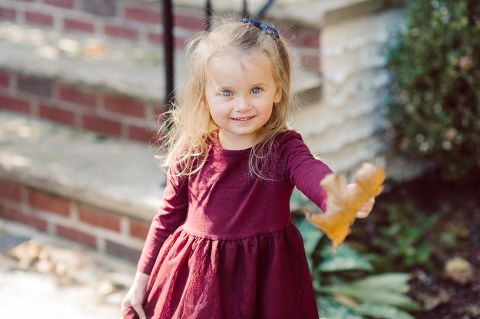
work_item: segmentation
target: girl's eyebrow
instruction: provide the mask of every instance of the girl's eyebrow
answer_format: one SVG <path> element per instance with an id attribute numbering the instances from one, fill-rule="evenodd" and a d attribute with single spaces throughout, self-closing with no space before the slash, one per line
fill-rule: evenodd
<path id="1" fill-rule="evenodd" d="M 234 90 L 234 87 L 228 86 L 220 86 L 220 85 L 216 88 L 220 91 L 221 90 Z M 269 85 L 264 83 L 263 83 L 259 82 L 261 83 L 256 83 L 251 85 L 251 87 L 263 86 L 264 87 L 269 87 Z"/>
<path id="2" fill-rule="evenodd" d="M 234 88 L 235 87 L 229 86 L 223 86 L 219 85 L 218 88 L 220 90 L 233 90 Z M 254 83 L 256 84 L 252 84 L 251 87 L 260 86 L 267 86 L 268 88 L 268 84 L 262 83 Z"/>
<path id="3" fill-rule="evenodd" d="M 262 83 L 257 83 L 252 85 L 253 86 L 263 86 L 268 87 L 268 84 Z"/>

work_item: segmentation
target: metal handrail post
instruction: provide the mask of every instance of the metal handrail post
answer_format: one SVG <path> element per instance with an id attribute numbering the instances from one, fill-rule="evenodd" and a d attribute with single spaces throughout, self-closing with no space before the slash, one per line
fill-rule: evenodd
<path id="1" fill-rule="evenodd" d="M 212 27 L 212 8 L 211 1 L 209 0 L 207 0 L 206 3 L 205 11 L 207 23 L 207 30 L 210 31 Z"/>
<path id="2" fill-rule="evenodd" d="M 164 46 L 165 64 L 166 96 L 165 94 L 166 102 L 166 106 L 169 110 L 173 107 L 174 99 L 173 95 L 174 87 L 174 50 L 173 27 L 173 17 L 171 0 L 163 0 L 163 28 Z"/>

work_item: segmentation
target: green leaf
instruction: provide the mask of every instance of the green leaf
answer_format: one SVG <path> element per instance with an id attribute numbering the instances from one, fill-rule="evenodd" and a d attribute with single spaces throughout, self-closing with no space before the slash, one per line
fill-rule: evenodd
<path id="1" fill-rule="evenodd" d="M 353 311 L 358 314 L 375 318 L 390 319 L 416 319 L 406 312 L 399 309 L 395 307 L 384 305 L 377 305 L 364 303 L 356 307 L 352 307 Z"/>
<path id="2" fill-rule="evenodd" d="M 302 235 L 304 244 L 304 247 L 308 263 L 312 272 L 314 267 L 313 262 L 312 256 L 320 240 L 323 236 L 323 233 L 316 227 L 308 222 L 304 219 L 297 223 L 297 227 Z"/>
<path id="3" fill-rule="evenodd" d="M 345 286 L 334 286 L 322 287 L 320 291 L 328 292 L 333 294 L 337 294 L 344 295 L 354 298 L 360 301 L 374 304 L 394 306 L 400 308 L 407 310 L 413 310 L 413 311 L 422 309 L 414 300 L 407 296 L 399 293 L 393 292 L 389 290 L 384 290 L 368 288 L 360 288 L 347 285 Z"/>
<path id="4" fill-rule="evenodd" d="M 372 275 L 360 280 L 354 282 L 349 285 L 361 289 L 376 289 L 385 290 L 396 291 L 402 288 L 406 285 L 410 278 L 410 274 L 406 273 L 385 273 L 387 274 L 376 275 Z"/>
<path id="5" fill-rule="evenodd" d="M 330 272 L 357 269 L 365 270 L 369 271 L 373 271 L 372 265 L 366 260 L 356 251 L 347 245 L 343 244 L 337 249 L 336 253 L 329 252 L 328 246 L 323 248 L 321 254 L 324 258 L 323 262 L 319 266 L 319 270 L 323 272 Z"/>
<path id="6" fill-rule="evenodd" d="M 363 319 L 363 317 L 354 313 L 351 309 L 335 301 L 328 297 L 324 296 L 318 296 L 317 301 L 318 309 L 320 318 L 337 319 Z"/>

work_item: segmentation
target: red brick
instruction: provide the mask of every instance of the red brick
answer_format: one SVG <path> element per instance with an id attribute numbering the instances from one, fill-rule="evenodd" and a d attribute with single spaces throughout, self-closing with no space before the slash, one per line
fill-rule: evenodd
<path id="1" fill-rule="evenodd" d="M 319 48 L 320 43 L 319 42 L 320 35 L 318 31 L 297 30 L 295 34 L 295 36 L 291 41 L 294 46 L 303 47 L 315 48 Z"/>
<path id="2" fill-rule="evenodd" d="M 14 111 L 26 113 L 30 113 L 31 109 L 30 108 L 30 102 L 26 100 L 22 99 L 14 98 L 0 94 L 0 109 L 5 108 L 3 109 L 8 109 Z"/>
<path id="3" fill-rule="evenodd" d="M 130 139 L 144 142 L 149 142 L 155 137 L 156 133 L 156 132 L 151 129 L 149 129 L 133 125 L 129 125 L 129 137 Z"/>
<path id="4" fill-rule="evenodd" d="M 319 73 L 321 72 L 320 65 L 320 58 L 317 56 L 301 56 L 300 60 L 302 65 L 304 69 L 309 70 L 314 72 Z"/>
<path id="5" fill-rule="evenodd" d="M 137 100 L 130 98 L 120 96 L 116 96 L 106 95 L 104 98 L 104 108 L 114 112 L 137 117 L 144 118 L 145 116 L 145 107 L 142 103 Z"/>
<path id="6" fill-rule="evenodd" d="M 2 72 L 0 70 L 0 86 L 8 88 L 10 84 L 10 80 L 9 75 L 8 73 Z"/>
<path id="7" fill-rule="evenodd" d="M 93 236 L 84 232 L 67 227 L 56 225 L 56 233 L 59 235 L 67 238 L 74 241 L 79 242 L 85 245 L 89 246 L 93 248 L 96 248 L 96 238 Z"/>
<path id="8" fill-rule="evenodd" d="M 83 9 L 84 11 L 98 16 L 107 17 L 112 17 L 116 16 L 116 4 L 112 1 L 87 0 L 83 0 Z"/>
<path id="9" fill-rule="evenodd" d="M 80 105 L 94 108 L 96 104 L 96 97 L 93 92 L 88 90 L 75 88 L 61 85 L 58 89 L 58 93 L 59 99 L 68 102 L 74 103 Z"/>
<path id="10" fill-rule="evenodd" d="M 79 205 L 79 214 L 80 220 L 89 224 L 96 226 L 98 226 L 109 229 L 119 232 L 120 230 L 120 217 L 112 213 L 83 205 Z"/>
<path id="11" fill-rule="evenodd" d="M 162 46 L 163 44 L 163 36 L 162 34 L 152 33 L 148 33 L 148 40 L 150 44 Z M 187 39 L 179 37 L 174 37 L 174 45 L 175 49 L 182 49 L 186 47 Z"/>
<path id="12" fill-rule="evenodd" d="M 162 105 L 158 106 L 155 106 L 153 112 L 154 112 L 154 116 L 157 120 L 159 115 L 160 116 L 166 112 L 167 110 L 166 106 Z M 165 119 L 162 118 L 160 122 L 163 122 Z"/>
<path id="13" fill-rule="evenodd" d="M 149 231 L 150 225 L 147 223 L 131 219 L 130 220 L 130 235 L 144 240 L 147 236 Z"/>
<path id="14" fill-rule="evenodd" d="M 87 129 L 108 134 L 116 136 L 121 136 L 121 123 L 117 121 L 112 120 L 96 116 L 84 115 L 83 120 L 83 126 Z"/>
<path id="15" fill-rule="evenodd" d="M 163 38 L 162 34 L 159 34 L 150 32 L 149 34 L 148 32 L 148 40 L 151 44 L 156 45 L 163 45 Z"/>
<path id="16" fill-rule="evenodd" d="M 46 97 L 52 97 L 52 81 L 48 79 L 42 78 L 19 76 L 17 80 L 17 88 L 19 91 L 28 93 L 39 96 Z"/>
<path id="17" fill-rule="evenodd" d="M 205 30 L 207 29 L 206 18 L 202 15 L 191 15 L 179 14 L 175 14 L 174 17 L 174 26 L 194 30 L 196 31 L 201 30 Z"/>
<path id="18" fill-rule="evenodd" d="M 31 23 L 44 25 L 53 26 L 53 16 L 39 13 L 30 12 L 26 12 L 25 15 L 25 19 L 26 21 Z"/>
<path id="19" fill-rule="evenodd" d="M 45 0 L 45 3 L 51 5 L 60 7 L 64 8 L 73 9 L 74 7 L 74 1 L 72 0 Z"/>
<path id="20" fill-rule="evenodd" d="M 94 33 L 95 32 L 95 28 L 94 24 L 74 19 L 69 19 L 65 18 L 63 21 L 65 30 L 74 31 L 81 31 L 90 33 Z"/>
<path id="21" fill-rule="evenodd" d="M 2 86 L 8 88 L 10 85 L 10 76 L 9 78 L 8 73 L 0 72 L 0 86 Z"/>
<path id="22" fill-rule="evenodd" d="M 174 45 L 175 49 L 183 49 L 185 48 L 187 43 L 187 39 L 176 37 L 174 37 Z"/>
<path id="23" fill-rule="evenodd" d="M 31 207 L 37 209 L 64 216 L 69 217 L 69 201 L 63 198 L 32 190 L 30 190 L 29 195 L 29 202 Z"/>
<path id="24" fill-rule="evenodd" d="M 28 215 L 18 210 L 14 209 L 9 209 L 8 211 L 8 215 L 10 220 L 22 223 L 43 231 L 47 231 L 47 221 L 45 220 L 32 215 Z"/>
<path id="25" fill-rule="evenodd" d="M 161 18 L 162 13 L 160 11 L 156 11 L 150 10 L 144 8 L 132 7 L 130 6 L 125 8 L 125 18 L 127 19 L 134 20 L 147 23 L 151 23 L 160 24 L 162 19 Z"/>
<path id="26" fill-rule="evenodd" d="M 137 40 L 138 38 L 138 33 L 136 30 L 129 28 L 113 26 L 114 25 L 106 25 L 104 29 L 105 34 L 112 37 L 121 38 L 131 40 Z"/>
<path id="27" fill-rule="evenodd" d="M 139 259 L 141 254 L 141 251 L 113 242 L 109 240 L 106 240 L 106 249 L 107 253 L 115 255 L 129 260 L 134 262 L 138 262 Z"/>
<path id="28" fill-rule="evenodd" d="M 46 118 L 54 121 L 66 124 L 73 125 L 74 123 L 74 118 L 75 116 L 73 112 L 65 110 L 60 109 L 56 107 L 43 104 L 40 104 L 40 117 Z"/>
<path id="29" fill-rule="evenodd" d="M 15 9 L 4 8 L 0 7 L 0 19 L 11 20 L 15 20 L 16 16 L 16 12 Z"/>
<path id="30" fill-rule="evenodd" d="M 0 197 L 6 198 L 17 202 L 21 202 L 22 198 L 21 193 L 22 186 L 7 181 L 1 180 L 0 181 Z"/>

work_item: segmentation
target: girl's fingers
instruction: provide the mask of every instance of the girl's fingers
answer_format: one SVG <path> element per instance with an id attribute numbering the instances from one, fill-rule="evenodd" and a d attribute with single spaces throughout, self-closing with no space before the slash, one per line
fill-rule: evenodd
<path id="1" fill-rule="evenodd" d="M 122 317 L 125 319 L 133 319 L 137 318 L 142 319 L 146 319 L 146 316 L 144 311 L 141 305 L 137 305 L 135 306 L 131 306 L 123 307 L 122 305 Z"/>
<path id="2" fill-rule="evenodd" d="M 359 218 L 367 218 L 373 208 L 375 202 L 375 198 L 373 197 L 371 197 L 361 208 L 356 214 L 356 217 Z"/>
<path id="3" fill-rule="evenodd" d="M 133 306 L 133 307 L 140 319 L 146 319 L 146 316 L 144 311 L 141 305 L 135 305 L 137 306 Z"/>

